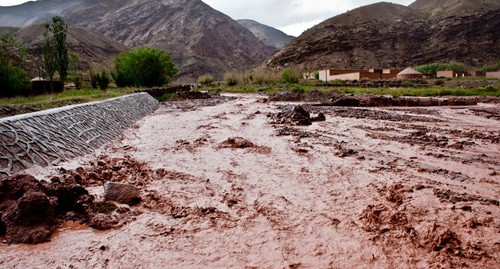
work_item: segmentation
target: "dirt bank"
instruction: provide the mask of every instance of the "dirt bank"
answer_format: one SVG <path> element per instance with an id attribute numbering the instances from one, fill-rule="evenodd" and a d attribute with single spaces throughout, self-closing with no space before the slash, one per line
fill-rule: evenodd
<path id="1" fill-rule="evenodd" d="M 57 174 L 61 179 L 79 174 L 81 183 L 98 202 L 104 199 L 103 183 L 111 181 L 133 185 L 140 190 L 141 200 L 120 224 L 105 232 L 85 228 L 67 229 L 62 224 L 50 242 L 33 246 L 23 245 L 0 245 L 0 268 L 161 268 L 167 264 L 173 268 L 494 268 L 500 263 L 500 145 L 499 104 L 484 104 L 464 107 L 370 108 L 306 107 L 312 114 L 324 113 L 325 120 L 302 126 L 274 118 L 288 104 L 261 101 L 261 96 L 247 95 L 221 101 L 192 100 L 164 104 L 159 110 L 139 122 L 119 140 L 96 153 L 51 169 L 34 168 L 27 171 L 38 178 L 47 180 Z"/>

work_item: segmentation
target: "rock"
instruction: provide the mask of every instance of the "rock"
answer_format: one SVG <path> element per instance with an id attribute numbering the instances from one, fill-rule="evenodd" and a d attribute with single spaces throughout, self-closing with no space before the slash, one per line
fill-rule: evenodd
<path id="1" fill-rule="evenodd" d="M 89 197 L 89 193 L 86 189 L 79 185 L 73 184 L 65 184 L 61 185 L 57 184 L 52 184 L 48 189 L 47 193 L 51 196 L 57 197 L 57 207 L 56 209 L 58 214 L 66 214 L 66 212 L 71 211 L 81 212 L 84 210 L 83 205 L 85 200 Z"/>
<path id="2" fill-rule="evenodd" d="M 319 113 L 316 117 L 312 117 L 311 120 L 312 122 L 321 121 L 326 121 L 326 118 L 324 114 L 323 113 Z"/>
<path id="3" fill-rule="evenodd" d="M 100 230 L 107 230 L 113 228 L 117 226 L 119 222 L 118 218 L 116 216 L 102 213 L 98 213 L 91 217 L 89 225 L 94 228 Z"/>
<path id="4" fill-rule="evenodd" d="M 104 199 L 107 201 L 117 201 L 115 202 L 131 205 L 135 205 L 141 201 L 140 191 L 137 187 L 127 184 L 118 183 L 110 182 L 106 182 L 104 185 Z"/>
<path id="5" fill-rule="evenodd" d="M 23 197 L 18 200 L 17 204 L 6 213 L 4 219 L 6 231 L 6 238 L 9 243 L 27 243 L 34 244 L 48 241 L 54 230 L 55 218 L 55 205 L 44 192 L 28 191 Z"/>
<path id="6" fill-rule="evenodd" d="M 250 148 L 255 147 L 255 144 L 248 140 L 244 138 L 240 137 L 231 137 L 233 138 L 229 138 L 220 144 L 220 147 L 223 148 Z"/>
<path id="7" fill-rule="evenodd" d="M 28 190 L 35 191 L 39 191 L 43 192 L 46 188 L 35 178 L 29 175 L 18 175 L 11 178 L 7 178 L 0 181 L 0 202 L 7 200 L 16 200 L 22 197 Z"/>
<path id="8" fill-rule="evenodd" d="M 280 113 L 278 113 L 277 118 L 279 119 L 280 123 L 290 123 L 294 125 L 300 125 L 304 126 L 311 125 L 312 123 L 309 112 L 305 110 L 302 106 L 297 106 L 289 105 L 284 107 Z"/>

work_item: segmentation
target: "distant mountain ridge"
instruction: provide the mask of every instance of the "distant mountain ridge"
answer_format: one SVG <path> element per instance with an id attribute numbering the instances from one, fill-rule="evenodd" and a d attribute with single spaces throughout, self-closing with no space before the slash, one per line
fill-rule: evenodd
<path id="1" fill-rule="evenodd" d="M 276 49 L 265 44 L 254 36 L 250 31 L 229 17 L 215 10 L 199 0 L 164 0 L 158 1 L 132 0 L 44 0 L 43 1 L 27 3 L 16 7 L 0 8 L 0 24 L 4 23 L 3 16 L 10 13 L 10 20 L 20 22 L 26 25 L 38 19 L 48 18 L 54 15 L 62 15 L 70 26 L 84 28 L 110 37 L 129 47 L 150 46 L 164 49 L 172 54 L 172 58 L 181 71 L 177 82 L 191 82 L 199 76 L 205 74 L 210 74 L 220 79 L 226 71 L 241 71 L 257 66 L 274 53 Z M 28 20 L 21 19 L 25 17 L 32 17 Z"/>
<path id="2" fill-rule="evenodd" d="M 280 49 L 290 41 L 296 38 L 287 34 L 279 30 L 269 26 L 260 23 L 253 20 L 238 20 L 236 21 L 249 30 L 258 38 L 265 43 L 278 49 Z"/>
<path id="3" fill-rule="evenodd" d="M 481 66 L 495 62 L 500 56 L 500 0 L 447 0 L 441 1 L 417 0 L 408 7 L 389 3 L 378 3 L 362 7 L 329 19 L 310 29 L 295 39 L 274 55 L 268 63 L 269 67 L 293 66 L 301 69 L 312 70 L 327 68 L 340 68 L 351 69 L 380 67 L 391 68 L 400 68 L 432 62 L 442 62 L 457 61 L 473 66 Z"/>

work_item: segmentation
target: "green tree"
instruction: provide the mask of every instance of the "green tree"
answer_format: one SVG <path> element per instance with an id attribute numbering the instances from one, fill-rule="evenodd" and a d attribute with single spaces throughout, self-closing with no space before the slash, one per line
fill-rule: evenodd
<path id="1" fill-rule="evenodd" d="M 118 87 L 125 87 L 129 86 L 144 87 L 162 86 L 170 81 L 172 77 L 178 73 L 178 70 L 173 63 L 169 54 L 161 49 L 151 48 L 145 48 L 147 47 L 135 49 L 121 54 L 115 58 L 115 71 L 112 75 Z"/>
<path id="2" fill-rule="evenodd" d="M 57 16 L 52 18 L 51 23 L 46 22 L 44 36 L 46 40 L 42 51 L 43 55 L 43 64 L 46 75 L 52 80 L 55 73 L 57 71 L 62 82 L 64 82 L 68 75 L 68 70 L 69 60 L 68 51 L 66 43 L 67 32 L 68 26 L 61 17 Z"/>
<path id="3" fill-rule="evenodd" d="M 69 56 L 69 74 L 68 74 L 70 81 L 74 83 L 76 88 L 77 89 L 81 89 L 83 78 L 82 74 L 79 71 L 80 63 L 80 59 L 77 53 L 70 53 Z"/>
<path id="4" fill-rule="evenodd" d="M 455 62 L 452 62 L 448 63 L 432 63 L 423 65 L 416 67 L 416 70 L 422 73 L 427 74 L 431 74 L 436 75 L 438 71 L 458 71 L 465 72 L 466 70 L 465 66 L 463 64 Z"/>
<path id="5" fill-rule="evenodd" d="M 21 65 L 27 55 L 26 50 L 22 45 L 18 44 L 10 34 L 4 34 L 0 36 L 0 96 L 7 97 L 11 97 L 20 94 L 29 89 L 30 83 L 28 75 Z"/>

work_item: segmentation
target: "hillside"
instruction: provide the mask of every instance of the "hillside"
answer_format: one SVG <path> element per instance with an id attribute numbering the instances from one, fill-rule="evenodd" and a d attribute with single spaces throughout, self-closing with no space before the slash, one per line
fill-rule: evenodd
<path id="1" fill-rule="evenodd" d="M 431 0 L 418 0 L 408 6 L 414 9 L 418 10 L 429 15 L 432 18 L 444 18 L 450 16 L 457 16 L 470 15 L 475 13 L 479 13 L 481 14 L 500 9 L 500 1 L 496 0 L 443 0 L 439 1 Z"/>
<path id="2" fill-rule="evenodd" d="M 416 2 L 410 7 L 387 3 L 379 3 L 359 8 L 332 18 L 312 28 L 291 42 L 280 51 L 274 55 L 268 63 L 268 67 L 281 67 L 289 65 L 299 68 L 314 70 L 324 68 L 343 68 L 404 67 L 437 61 L 441 62 L 458 61 L 473 66 L 481 66 L 493 62 L 500 57 L 500 22 L 499 9 L 492 8 L 484 10 L 483 5 L 477 4 L 478 8 L 465 13 L 455 12 L 451 9 L 442 11 L 446 16 L 440 19 L 433 10 L 439 7 L 434 0 L 432 5 L 426 0 Z M 445 2 L 449 4 L 453 2 L 466 4 L 470 1 L 450 0 Z M 459 4 L 444 6 L 454 8 Z"/>
<path id="3" fill-rule="evenodd" d="M 289 35 L 277 29 L 260 23 L 252 20 L 238 20 L 237 22 L 252 32 L 256 37 L 270 46 L 280 49 L 286 45 L 290 41 L 296 37 L 294 37 Z"/>
<path id="4" fill-rule="evenodd" d="M 127 47 L 103 35 L 93 33 L 83 28 L 68 28 L 67 41 L 69 52 L 75 52 L 79 55 L 82 70 L 87 70 L 91 67 L 98 68 L 111 67 L 114 55 L 126 51 Z M 31 62 L 32 76 L 38 76 L 37 71 L 37 66 L 40 62 L 41 48 L 45 41 L 43 34 L 45 30 L 43 25 L 34 25 L 18 29 L 12 28 L 8 28 L 10 33 L 12 33 L 17 40 L 25 44 L 31 53 L 36 59 Z"/>
<path id="5" fill-rule="evenodd" d="M 277 50 L 273 47 L 266 45 L 254 36 L 251 32 L 229 17 L 215 10 L 199 0 L 172 0 L 154 1 L 132 0 L 76 0 L 72 1 L 52 0 L 46 0 L 38 2 L 27 3 L 16 7 L 0 8 L 1 17 L 0 24 L 7 25 L 17 24 L 26 25 L 44 20 L 54 15 L 62 15 L 70 26 L 84 28 L 108 36 L 129 47 L 151 46 L 161 48 L 171 53 L 175 63 L 181 70 L 177 82 L 191 82 L 201 74 L 211 74 L 220 80 L 226 71 L 240 71 L 252 68 L 259 65 Z M 3 18 L 4 14 L 13 18 Z"/>

